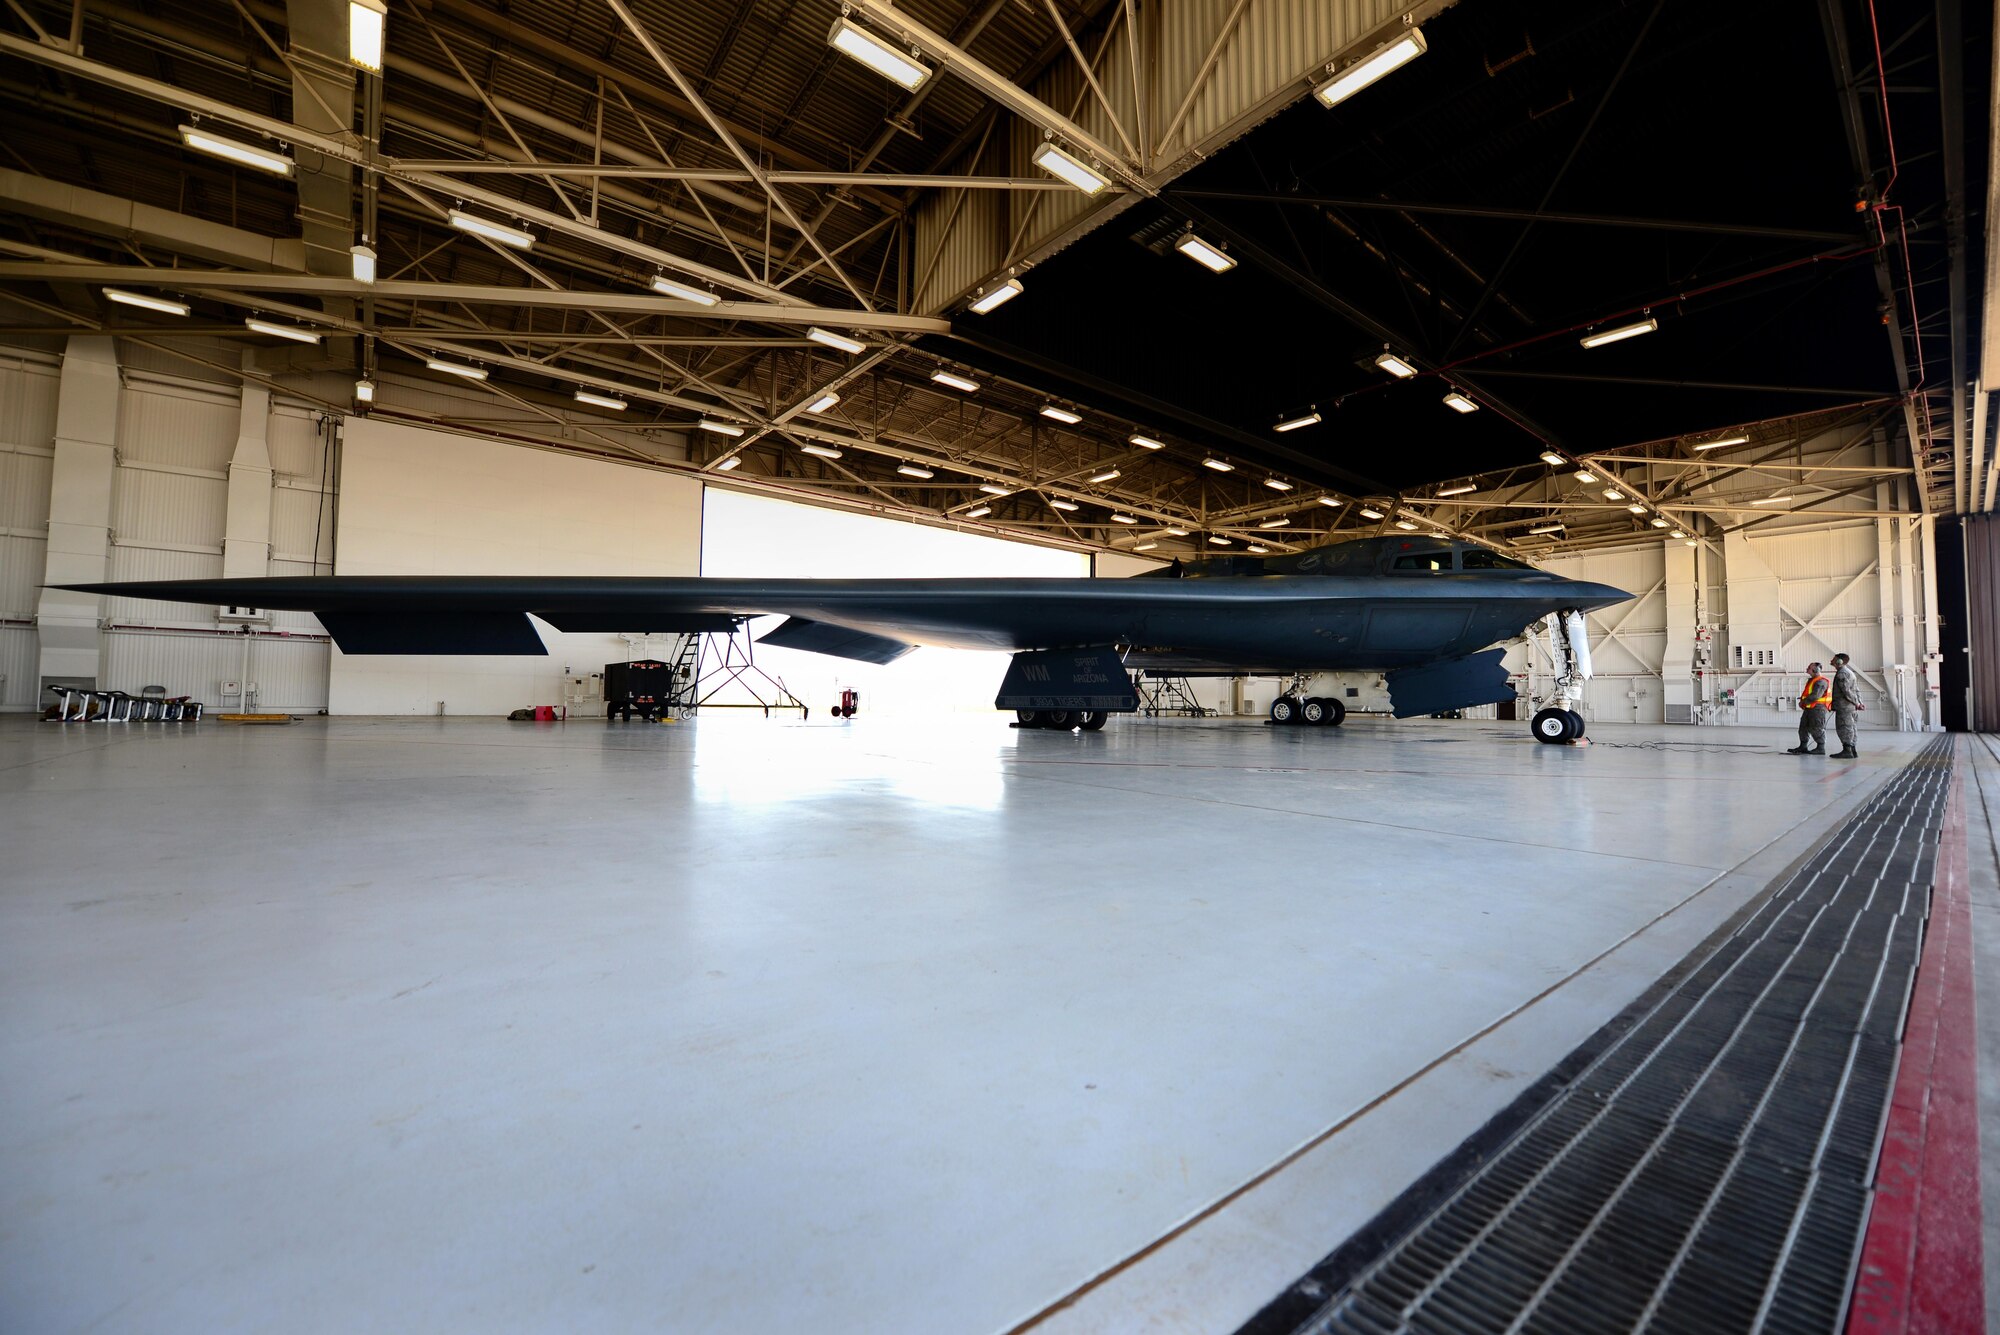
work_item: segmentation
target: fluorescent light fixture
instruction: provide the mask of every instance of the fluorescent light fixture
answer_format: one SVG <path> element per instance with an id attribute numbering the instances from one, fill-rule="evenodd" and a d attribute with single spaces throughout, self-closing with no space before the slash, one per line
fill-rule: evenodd
<path id="1" fill-rule="evenodd" d="M 1691 538 L 1685 540 L 1685 545 L 1691 547 L 1695 547 L 1699 545 L 1698 540 Z"/>
<path id="2" fill-rule="evenodd" d="M 1624 493 L 1614 488 L 1608 489 L 1604 492 L 1604 498 L 1609 501 L 1619 501 L 1624 499 Z"/>
<path id="3" fill-rule="evenodd" d="M 717 305 L 720 299 L 715 293 L 689 286 L 661 275 L 655 275 L 650 282 L 651 289 L 662 295 L 706 306 Z"/>
<path id="4" fill-rule="evenodd" d="M 1628 512 L 1637 515 L 1642 515 L 1646 513 L 1646 507 L 1641 504 L 1634 503 L 1627 506 Z"/>
<path id="5" fill-rule="evenodd" d="M 1109 180 L 1080 159 L 1051 142 L 1043 142 L 1032 156 L 1033 163 L 1088 195 L 1096 195 L 1105 189 Z"/>
<path id="6" fill-rule="evenodd" d="M 807 406 L 804 411 L 810 414 L 819 414 L 828 410 L 839 402 L 841 397 L 837 392 L 829 391 L 820 396 Z"/>
<path id="7" fill-rule="evenodd" d="M 1220 536 L 1210 536 L 1206 541 L 1211 545 L 1224 546 L 1228 546 L 1232 545 L 1232 540 L 1228 538 Z"/>
<path id="8" fill-rule="evenodd" d="M 1656 331 L 1659 327 L 1657 319 L 1649 317 L 1640 321 L 1589 334 L 1580 339 L 1580 345 L 1585 348 L 1594 348 Z"/>
<path id="9" fill-rule="evenodd" d="M 1460 414 L 1468 414 L 1479 410 L 1479 405 L 1468 397 L 1455 391 L 1442 396 L 1442 403 Z"/>
<path id="10" fill-rule="evenodd" d="M 1675 538 L 1686 538 L 1687 534 L 1684 530 L 1677 528 L 1671 531 L 1671 536 Z"/>
<path id="11" fill-rule="evenodd" d="M 1568 462 L 1564 457 L 1551 451 L 1545 451 L 1540 456 L 1541 460 L 1553 467 L 1562 467 Z"/>
<path id="12" fill-rule="evenodd" d="M 355 281 L 366 284 L 372 284 L 376 281 L 377 271 L 377 254 L 372 248 L 364 244 L 358 244 L 350 247 L 352 277 Z"/>
<path id="13" fill-rule="evenodd" d="M 857 25 L 844 16 L 836 19 L 828 37 L 830 45 L 908 90 L 913 91 L 923 84 L 933 71 L 914 57 L 899 50 L 877 35 Z"/>
<path id="14" fill-rule="evenodd" d="M 1238 262 L 1215 244 L 1208 242 L 1191 231 L 1177 239 L 1174 249 L 1215 273 L 1224 273 L 1236 267 Z"/>
<path id="15" fill-rule="evenodd" d="M 1119 513 L 1114 513 L 1110 517 L 1113 522 L 1130 525 L 1139 523 L 1138 519 L 1132 516 Z"/>
<path id="16" fill-rule="evenodd" d="M 1397 378 L 1410 378 L 1417 374 L 1416 368 L 1407 361 L 1390 351 L 1385 351 L 1375 358 L 1373 364 L 1378 368 Z"/>
<path id="17" fill-rule="evenodd" d="M 1564 532 L 1565 525 L 1558 522 L 1528 529 L 1528 534 L 1533 535 L 1543 535 Z"/>
<path id="18" fill-rule="evenodd" d="M 816 326 L 807 328 L 806 337 L 810 340 L 851 355 L 859 354 L 865 350 L 865 345 L 862 341 Z"/>
<path id="19" fill-rule="evenodd" d="M 1369 506 L 1363 506 L 1359 512 L 1363 517 L 1373 520 L 1379 520 L 1384 518 L 1384 513 Z"/>
<path id="20" fill-rule="evenodd" d="M 1315 89 L 1314 95 L 1326 107 L 1332 107 L 1424 53 L 1428 47 L 1420 29 L 1412 28 L 1393 40 L 1350 65 L 1328 81 Z"/>
<path id="21" fill-rule="evenodd" d="M 731 455 L 715 465 L 716 471 L 726 472 L 734 470 L 740 466 L 741 461 L 740 456 Z"/>
<path id="22" fill-rule="evenodd" d="M 1294 489 L 1294 485 L 1289 482 L 1276 478 L 1266 478 L 1263 483 L 1267 488 L 1281 492 L 1288 492 Z"/>
<path id="23" fill-rule="evenodd" d="M 1579 470 L 1574 475 L 1575 480 L 1586 485 L 1596 482 L 1596 475 L 1588 470 Z"/>
<path id="24" fill-rule="evenodd" d="M 991 506 L 981 504 L 965 512 L 965 517 L 975 519 L 985 517 L 991 513 Z"/>
<path id="25" fill-rule="evenodd" d="M 1408 531 L 1413 531 L 1418 527 L 1415 523 L 1404 519 L 1399 519 L 1395 521 L 1395 527 Z"/>
<path id="26" fill-rule="evenodd" d="M 1246 548 L 1247 551 L 1254 554 L 1268 554 L 1269 548 L 1255 544 L 1249 544 Z"/>
<path id="27" fill-rule="evenodd" d="M 1747 435 L 1737 434 L 1694 444 L 1691 448 L 1697 452 L 1710 450 L 1748 443 L 1749 439 Z"/>
<path id="28" fill-rule="evenodd" d="M 372 403 L 375 396 L 375 385 L 373 381 L 368 379 L 356 380 L 354 387 L 354 396 L 359 403 Z"/>
<path id="29" fill-rule="evenodd" d="M 469 379 L 484 381 L 489 377 L 486 369 L 468 365 L 449 362 L 434 358 L 426 358 L 425 364 L 428 369 Z"/>
<path id="30" fill-rule="evenodd" d="M 475 216 L 456 209 L 448 210 L 448 218 L 453 227 L 495 242 L 524 250 L 533 247 L 535 237 L 526 230 Z"/>
<path id="31" fill-rule="evenodd" d="M 1075 424 L 1081 422 L 1081 416 L 1076 413 L 1052 404 L 1042 406 L 1040 410 L 1040 416 L 1068 424 Z"/>
<path id="32" fill-rule="evenodd" d="M 937 370 L 932 373 L 930 379 L 934 382 L 965 392 L 976 392 L 979 388 L 977 382 L 944 370 Z"/>
<path id="33" fill-rule="evenodd" d="M 1291 521 L 1288 516 L 1279 516 L 1259 522 L 1258 529 L 1275 529 L 1287 527 Z"/>
<path id="34" fill-rule="evenodd" d="M 1011 488 L 995 483 L 987 482 L 979 484 L 978 490 L 991 496 L 1002 497 L 1011 494 Z"/>
<path id="35" fill-rule="evenodd" d="M 1111 481 L 1121 476 L 1121 470 L 1114 467 L 1090 477 L 1089 481 L 1094 484 Z"/>
<path id="36" fill-rule="evenodd" d="M 1475 484 L 1465 484 L 1463 485 L 1440 489 L 1436 494 L 1439 498 L 1475 492 L 1477 488 Z"/>
<path id="37" fill-rule="evenodd" d="M 741 437 L 745 430 L 742 426 L 703 417 L 696 423 L 697 429 L 729 437 Z"/>
<path id="38" fill-rule="evenodd" d="M 293 325 L 278 324 L 255 317 L 245 318 L 244 324 L 252 331 L 299 342 L 316 344 L 320 342 L 322 335 L 317 331 Z"/>
<path id="39" fill-rule="evenodd" d="M 294 161 L 284 154 L 217 135 L 192 125 L 180 125 L 179 131 L 186 146 L 220 156 L 247 166 L 279 175 L 289 176 L 294 168 Z"/>
<path id="40" fill-rule="evenodd" d="M 809 442 L 799 446 L 802 452 L 819 457 L 829 459 L 837 459 L 842 457 L 842 452 L 838 449 L 828 446 Z"/>
<path id="41" fill-rule="evenodd" d="M 1183 537 L 1189 536 L 1190 532 L 1184 528 L 1169 526 L 1163 530 L 1168 536 Z"/>
<path id="42" fill-rule="evenodd" d="M 190 312 L 191 306 L 186 303 L 105 286 L 102 290 L 107 298 L 113 302 L 163 313 L 186 317 Z"/>
<path id="43" fill-rule="evenodd" d="M 1051 508 L 1066 512 L 1073 512 L 1081 508 L 1075 503 L 1061 498 L 1051 498 L 1048 502 Z"/>
<path id="44" fill-rule="evenodd" d="M 1771 505 L 1788 503 L 1796 499 L 1793 495 L 1780 495 L 1749 501 L 1750 505 Z"/>
<path id="45" fill-rule="evenodd" d="M 1321 422 L 1323 418 L 1316 410 L 1305 415 L 1285 420 L 1277 424 L 1273 429 L 1278 432 L 1288 432 Z"/>
<path id="46" fill-rule="evenodd" d="M 1317 498 L 1317 502 L 1322 505 L 1331 508 L 1339 508 L 1345 504 L 1343 500 L 1329 496 L 1321 496 Z"/>
<path id="47" fill-rule="evenodd" d="M 984 314 L 989 313 L 1021 293 L 1024 289 L 1023 284 L 1017 279 L 1010 278 L 985 292 L 972 303 L 969 308 L 973 313 Z"/>
<path id="48" fill-rule="evenodd" d="M 585 404 L 620 411 L 624 410 L 628 407 L 627 401 L 585 389 L 577 389 L 574 394 L 575 401 Z"/>
<path id="49" fill-rule="evenodd" d="M 1202 465 L 1215 471 L 1227 473 L 1234 470 L 1234 465 L 1222 459 L 1213 456 L 1202 459 Z"/>
<path id="50" fill-rule="evenodd" d="M 1141 543 L 1135 544 L 1132 550 L 1137 551 L 1148 551 L 1156 549 L 1158 545 L 1157 541 L 1149 540 Z"/>
<path id="51" fill-rule="evenodd" d="M 1144 449 L 1157 451 L 1165 448 L 1165 443 L 1156 439 L 1140 434 L 1128 435 L 1128 442 L 1133 445 Z"/>
<path id="52" fill-rule="evenodd" d="M 1664 528 L 1669 527 L 1669 521 L 1662 518 L 1654 518 L 1651 522 L 1651 526 L 1657 528 Z"/>
<path id="53" fill-rule="evenodd" d="M 897 465 L 896 472 L 901 475 L 914 478 L 927 480 L 936 476 L 933 470 L 918 465 L 907 463 Z"/>
<path id="54" fill-rule="evenodd" d="M 349 60 L 353 64 L 379 74 L 382 68 L 386 6 L 385 0 L 349 0 Z"/>

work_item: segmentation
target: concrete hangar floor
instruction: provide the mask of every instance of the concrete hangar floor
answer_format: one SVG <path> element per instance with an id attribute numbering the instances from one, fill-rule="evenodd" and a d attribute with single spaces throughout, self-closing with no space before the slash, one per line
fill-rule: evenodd
<path id="1" fill-rule="evenodd" d="M 1539 746 L 1516 724 L 1353 719 L 1339 730 L 1281 729 L 1246 720 L 1116 720 L 1101 734 L 1029 732 L 975 716 L 923 724 L 714 716 L 672 726 L 334 718 L 274 729 L 0 723 L 0 1307 L 18 1330 L 1227 1331 L 1245 1323 L 1671 969 L 1937 739 L 1872 732 L 1859 764 L 1783 755 L 1785 731 L 1596 726 L 1590 748 Z"/>

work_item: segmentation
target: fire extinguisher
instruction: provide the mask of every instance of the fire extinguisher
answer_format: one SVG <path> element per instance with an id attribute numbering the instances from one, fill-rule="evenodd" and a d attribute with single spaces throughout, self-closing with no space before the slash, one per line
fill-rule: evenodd
<path id="1" fill-rule="evenodd" d="M 835 717 L 844 717 L 851 718 L 855 715 L 858 705 L 858 692 L 850 688 L 842 690 L 840 702 L 833 710 Z"/>

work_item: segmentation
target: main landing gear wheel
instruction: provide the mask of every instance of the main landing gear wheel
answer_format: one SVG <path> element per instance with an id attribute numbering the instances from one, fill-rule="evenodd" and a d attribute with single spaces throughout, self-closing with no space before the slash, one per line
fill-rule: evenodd
<path id="1" fill-rule="evenodd" d="M 1043 713 L 1040 726 L 1057 730 L 1067 730 L 1077 726 L 1077 715 L 1071 711 L 1055 710 Z"/>
<path id="2" fill-rule="evenodd" d="M 1327 702 L 1319 697 L 1308 697 L 1300 702 L 1299 721 L 1307 725 L 1320 726 L 1327 722 L 1328 711 L 1326 707 Z"/>
<path id="3" fill-rule="evenodd" d="M 1569 736 L 1572 741 L 1585 737 L 1586 725 L 1584 718 L 1579 712 L 1572 710 L 1565 711 L 1571 723 Z"/>
<path id="4" fill-rule="evenodd" d="M 1287 695 L 1281 695 L 1274 700 L 1269 709 L 1269 718 L 1272 723 L 1283 725 L 1298 722 L 1301 711 L 1301 701 L 1295 697 Z"/>
<path id="5" fill-rule="evenodd" d="M 1569 711 L 1552 708 L 1547 708 L 1536 713 L 1531 722 L 1531 730 L 1538 741 L 1547 744 L 1557 744 L 1572 739 L 1572 719 Z"/>
<path id="6" fill-rule="evenodd" d="M 1017 725 L 1024 728 L 1036 728 L 1042 726 L 1042 717 L 1040 711 L 1028 709 L 1015 710 Z"/>
<path id="7" fill-rule="evenodd" d="M 1347 711 L 1346 707 L 1343 702 L 1335 698 L 1325 698 L 1321 701 L 1327 712 L 1322 722 L 1327 726 L 1340 726 L 1344 721 Z"/>
<path id="8" fill-rule="evenodd" d="M 1088 710 L 1079 712 L 1077 726 L 1081 731 L 1095 731 L 1102 730 L 1108 721 L 1108 712 L 1100 710 Z"/>

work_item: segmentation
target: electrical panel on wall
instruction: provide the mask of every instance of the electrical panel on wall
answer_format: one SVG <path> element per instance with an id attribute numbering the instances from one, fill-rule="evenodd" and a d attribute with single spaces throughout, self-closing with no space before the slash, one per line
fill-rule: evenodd
<path id="1" fill-rule="evenodd" d="M 1733 671 L 1754 671 L 1778 667 L 1778 650 L 1774 648 L 1748 646 L 1731 643 L 1730 648 L 1730 666 Z"/>
<path id="2" fill-rule="evenodd" d="M 249 625 L 253 624 L 268 625 L 271 620 L 271 612 L 266 609 L 231 605 L 219 607 L 217 619 L 219 623 Z"/>

